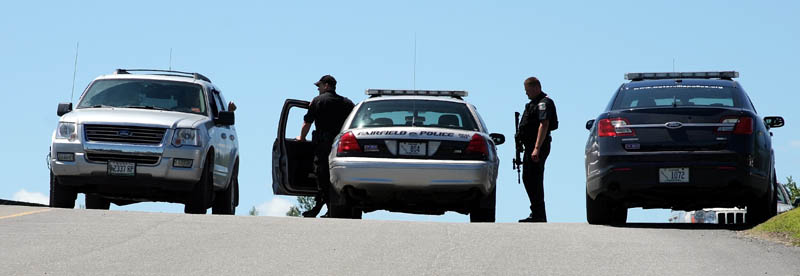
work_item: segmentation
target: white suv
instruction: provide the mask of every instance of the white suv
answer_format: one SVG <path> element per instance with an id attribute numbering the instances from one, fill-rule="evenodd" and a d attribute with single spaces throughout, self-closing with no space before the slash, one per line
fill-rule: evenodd
<path id="1" fill-rule="evenodd" d="M 145 201 L 161 201 L 185 204 L 185 213 L 203 214 L 213 205 L 213 214 L 234 214 L 238 201 L 238 142 L 234 122 L 234 112 L 227 107 L 219 89 L 201 74 L 176 71 L 117 69 L 113 75 L 99 76 L 87 87 L 74 111 L 71 103 L 60 103 L 58 109 L 59 123 L 52 137 L 49 160 L 50 170 L 50 206 L 73 209 L 77 193 L 86 193 L 86 209 L 108 209 L 111 202 L 122 205 Z"/>

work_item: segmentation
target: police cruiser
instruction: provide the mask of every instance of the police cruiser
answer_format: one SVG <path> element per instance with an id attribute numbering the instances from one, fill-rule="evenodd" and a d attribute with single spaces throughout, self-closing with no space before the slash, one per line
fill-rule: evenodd
<path id="1" fill-rule="evenodd" d="M 586 128 L 590 132 L 585 151 L 587 221 L 592 224 L 613 224 L 626 222 L 627 208 L 637 207 L 650 208 L 667 208 L 686 211 L 717 207 L 728 208 L 735 207 L 747 209 L 747 222 L 758 224 L 777 214 L 776 204 L 780 188 L 776 181 L 774 153 L 771 142 L 771 129 L 784 126 L 784 118 L 777 116 L 760 117 L 750 98 L 739 83 L 733 80 L 740 75 L 734 71 L 712 72 L 628 73 L 625 78 L 631 81 L 621 85 L 610 101 L 606 109 L 596 119 L 587 121 Z"/>
<path id="2" fill-rule="evenodd" d="M 329 160 L 331 187 L 328 206 L 330 216 L 341 218 L 360 218 L 362 213 L 380 210 L 421 214 L 442 214 L 447 211 L 469 214 L 471 222 L 495 222 L 496 181 L 499 161 L 495 147 L 506 140 L 502 134 L 490 133 L 474 106 L 464 101 L 467 91 L 397 90 L 370 89 L 365 92 L 369 97 L 355 107 L 345 122 L 333 145 Z M 273 151 L 273 192 L 278 195 L 316 195 L 318 191 L 312 170 L 313 152 L 313 141 L 299 141 L 287 137 L 286 130 L 290 109 L 297 108 L 304 111 L 309 105 L 308 101 L 290 100 L 285 102 Z"/>

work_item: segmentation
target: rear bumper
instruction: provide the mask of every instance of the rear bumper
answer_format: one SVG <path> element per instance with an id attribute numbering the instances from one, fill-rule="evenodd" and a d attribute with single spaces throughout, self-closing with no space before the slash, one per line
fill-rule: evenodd
<path id="1" fill-rule="evenodd" d="M 592 198 L 603 197 L 626 203 L 627 207 L 667 208 L 691 210 L 709 207 L 742 207 L 749 202 L 767 192 L 769 188 L 769 177 L 758 173 L 750 167 L 745 159 L 733 152 L 710 152 L 706 153 L 662 153 L 624 157 L 617 156 L 597 158 L 597 169 L 587 175 L 587 194 Z M 660 183 L 658 170 L 662 168 L 689 168 L 689 183 Z"/>
<path id="2" fill-rule="evenodd" d="M 423 189 L 459 191 L 477 189 L 485 195 L 494 189 L 495 179 L 494 171 L 489 162 L 483 161 L 417 160 L 411 160 L 376 158 L 345 157 L 333 159 L 330 163 L 331 182 L 337 191 L 341 191 L 347 186 L 368 191 L 377 191 L 381 190 L 394 191 Z"/>

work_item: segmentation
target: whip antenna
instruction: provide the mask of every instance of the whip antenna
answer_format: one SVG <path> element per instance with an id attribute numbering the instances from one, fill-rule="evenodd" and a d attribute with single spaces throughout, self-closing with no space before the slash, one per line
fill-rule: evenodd
<path id="1" fill-rule="evenodd" d="M 76 77 L 78 60 L 79 44 L 79 42 L 77 42 L 76 47 L 75 59 L 74 64 L 73 78 L 71 95 L 70 100 L 70 104 L 73 100 L 74 94 L 74 90 Z"/>

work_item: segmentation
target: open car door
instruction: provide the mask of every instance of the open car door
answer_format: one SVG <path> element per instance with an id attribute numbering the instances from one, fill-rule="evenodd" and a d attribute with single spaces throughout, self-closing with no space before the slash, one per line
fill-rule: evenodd
<path id="1" fill-rule="evenodd" d="M 275 141 L 273 145 L 272 156 L 273 194 L 278 195 L 307 196 L 312 196 L 317 194 L 318 190 L 315 177 L 313 173 L 313 150 L 314 146 L 310 140 L 303 141 L 299 141 L 294 138 L 299 135 L 299 132 L 286 134 L 287 124 L 296 124 L 298 128 L 303 124 L 302 116 L 296 116 L 300 114 L 304 115 L 309 106 L 310 102 L 301 100 L 287 99 L 282 110 L 278 128 L 278 133 Z"/>

